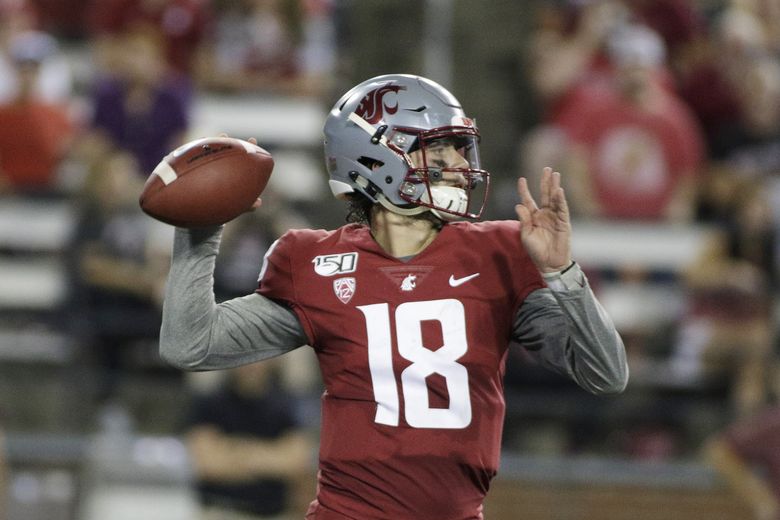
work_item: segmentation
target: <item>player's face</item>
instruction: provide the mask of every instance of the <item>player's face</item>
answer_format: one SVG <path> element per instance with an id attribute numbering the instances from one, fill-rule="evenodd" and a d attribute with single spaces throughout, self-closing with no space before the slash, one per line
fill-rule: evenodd
<path id="1" fill-rule="evenodd" d="M 431 141 L 422 148 L 410 153 L 410 158 L 414 166 L 418 168 L 438 168 L 442 170 L 441 178 L 432 180 L 433 184 L 447 185 L 465 188 L 467 184 L 466 178 L 458 169 L 468 169 L 470 165 L 463 154 L 463 149 L 457 147 L 455 141 L 449 138 L 443 138 Z"/>

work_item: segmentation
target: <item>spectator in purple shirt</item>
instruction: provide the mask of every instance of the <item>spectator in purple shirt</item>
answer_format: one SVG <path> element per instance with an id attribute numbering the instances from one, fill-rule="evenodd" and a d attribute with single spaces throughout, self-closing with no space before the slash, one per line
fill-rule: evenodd
<path id="1" fill-rule="evenodd" d="M 188 126 L 188 107 L 187 102 L 172 82 L 167 81 L 167 66 L 164 59 L 162 44 L 154 33 L 138 30 L 124 34 L 124 51 L 117 66 L 117 72 L 99 79 L 96 85 L 92 101 L 94 110 L 91 138 L 94 146 L 90 147 L 93 156 L 122 151 L 130 152 L 139 163 L 142 173 L 149 174 L 160 160 L 171 150 L 183 142 Z"/>

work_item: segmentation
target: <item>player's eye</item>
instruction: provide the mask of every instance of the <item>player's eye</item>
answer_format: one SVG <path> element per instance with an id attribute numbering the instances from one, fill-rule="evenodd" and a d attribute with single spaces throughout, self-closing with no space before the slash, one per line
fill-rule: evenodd
<path id="1" fill-rule="evenodd" d="M 442 153 L 449 148 L 453 148 L 455 143 L 451 138 L 441 138 L 430 141 L 426 144 L 426 148 L 430 151 L 437 153 Z"/>

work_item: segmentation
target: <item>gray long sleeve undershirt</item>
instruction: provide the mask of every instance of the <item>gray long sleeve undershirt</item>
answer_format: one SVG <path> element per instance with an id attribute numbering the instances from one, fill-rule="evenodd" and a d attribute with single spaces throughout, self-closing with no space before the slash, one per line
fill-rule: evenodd
<path id="1" fill-rule="evenodd" d="M 177 229 L 175 233 L 172 263 L 166 290 L 160 339 L 160 355 L 168 363 L 184 370 L 208 370 L 228 368 L 277 356 L 306 344 L 307 338 L 294 312 L 286 307 L 258 294 L 252 294 L 217 304 L 213 292 L 213 274 L 219 246 L 220 228 L 195 230 Z M 558 290 L 542 289 L 531 292 L 516 315 L 513 337 L 549 368 L 569 376 L 585 389 L 594 393 L 612 393 L 622 391 L 627 384 L 628 371 L 623 344 L 611 321 L 593 295 L 582 272 L 576 266 L 564 275 L 547 282 Z"/>
<path id="2" fill-rule="evenodd" d="M 562 290 L 540 289 L 531 293 L 521 306 L 515 319 L 514 339 L 524 346 L 543 366 L 568 376 L 584 389 L 595 394 L 619 393 L 624 390 L 628 382 L 629 372 L 623 343 L 611 320 L 592 292 L 582 271 L 575 265 L 565 276 L 571 281 L 578 280 Z"/>
<path id="3" fill-rule="evenodd" d="M 307 338 L 293 311 L 258 294 L 252 294 L 217 304 L 215 300 L 213 275 L 221 232 L 220 228 L 189 230 L 177 228 L 175 232 L 171 267 L 165 293 L 160 341 L 160 356 L 172 365 L 185 370 L 209 370 L 229 368 L 277 356 L 306 344 Z"/>

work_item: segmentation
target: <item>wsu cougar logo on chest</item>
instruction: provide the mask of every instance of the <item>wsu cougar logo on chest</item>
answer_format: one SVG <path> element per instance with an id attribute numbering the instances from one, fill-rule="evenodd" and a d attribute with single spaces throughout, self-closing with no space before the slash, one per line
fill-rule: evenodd
<path id="1" fill-rule="evenodd" d="M 414 290 L 416 286 L 416 280 L 417 276 L 413 274 L 408 274 L 402 281 L 400 288 L 403 291 L 409 292 Z"/>
<path id="2" fill-rule="evenodd" d="M 397 93 L 401 90 L 405 90 L 405 87 L 390 83 L 369 92 L 360 102 L 354 113 L 359 116 L 371 124 L 375 124 L 381 121 L 385 111 L 389 114 L 397 113 L 398 107 L 397 103 L 392 106 L 385 104 L 383 100 L 386 95 L 391 92 Z"/>

